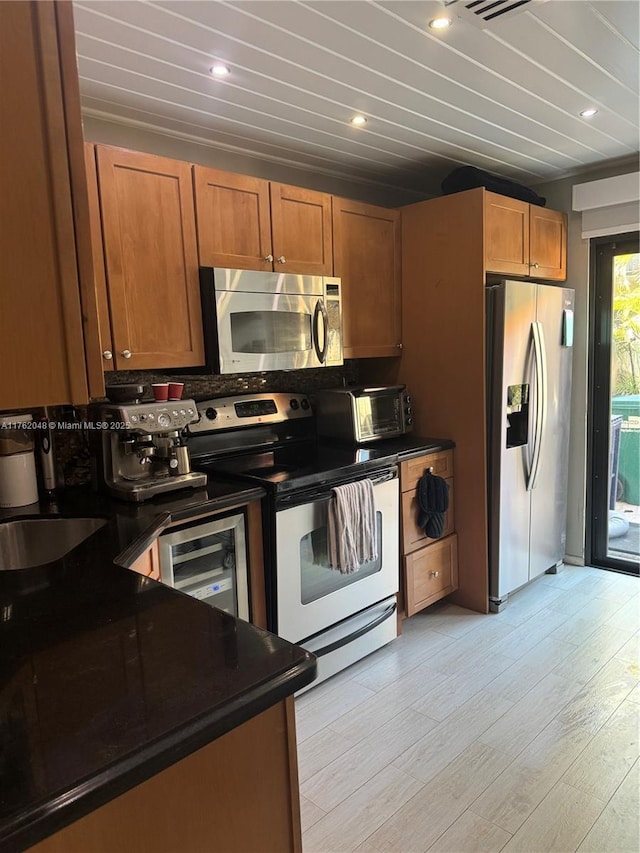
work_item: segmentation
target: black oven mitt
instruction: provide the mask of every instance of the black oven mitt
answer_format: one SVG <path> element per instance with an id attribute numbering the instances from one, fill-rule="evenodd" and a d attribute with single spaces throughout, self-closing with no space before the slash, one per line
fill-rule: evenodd
<path id="1" fill-rule="evenodd" d="M 443 478 L 426 471 L 417 483 L 417 499 L 419 508 L 418 517 L 418 524 L 429 538 L 438 538 L 443 534 L 445 523 L 445 513 L 449 506 L 449 486 Z"/>

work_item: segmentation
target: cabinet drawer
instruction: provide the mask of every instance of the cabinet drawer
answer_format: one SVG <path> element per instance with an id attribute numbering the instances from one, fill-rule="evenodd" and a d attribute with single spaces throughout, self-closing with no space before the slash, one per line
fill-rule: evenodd
<path id="1" fill-rule="evenodd" d="M 457 536 L 453 534 L 445 539 L 438 540 L 434 543 L 410 554 L 405 557 L 405 574 L 407 615 L 409 617 L 458 588 Z"/>
<path id="2" fill-rule="evenodd" d="M 453 477 L 453 450 L 448 450 L 417 457 L 401 463 L 400 469 L 401 483 L 401 491 L 415 491 L 418 481 L 423 475 L 426 469 L 431 468 L 433 474 L 447 479 Z"/>
<path id="3" fill-rule="evenodd" d="M 442 536 L 437 539 L 432 539 L 426 536 L 423 528 L 419 527 L 417 521 L 419 510 L 418 503 L 415 491 L 402 492 L 402 551 L 406 554 L 430 543 L 439 541 L 453 533 L 455 527 L 453 479 L 448 477 L 446 481 L 449 486 L 449 507 L 445 515 L 445 526 Z"/>

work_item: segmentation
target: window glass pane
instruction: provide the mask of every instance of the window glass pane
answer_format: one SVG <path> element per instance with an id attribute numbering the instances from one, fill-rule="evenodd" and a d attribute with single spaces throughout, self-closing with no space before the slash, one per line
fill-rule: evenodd
<path id="1" fill-rule="evenodd" d="M 640 253 L 613 255 L 611 378 L 609 464 L 609 501 L 608 554 L 612 557 L 637 561 L 640 555 Z"/>

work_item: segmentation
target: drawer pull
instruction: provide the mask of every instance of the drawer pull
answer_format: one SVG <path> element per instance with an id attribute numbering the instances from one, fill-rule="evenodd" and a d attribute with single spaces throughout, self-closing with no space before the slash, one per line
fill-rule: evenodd
<path id="1" fill-rule="evenodd" d="M 430 571 L 429 573 L 429 577 L 431 577 L 435 578 L 439 577 L 439 571 Z"/>
<path id="2" fill-rule="evenodd" d="M 431 466 L 425 469 L 425 473 L 428 473 L 433 474 L 434 472 L 434 468 L 435 467 Z"/>

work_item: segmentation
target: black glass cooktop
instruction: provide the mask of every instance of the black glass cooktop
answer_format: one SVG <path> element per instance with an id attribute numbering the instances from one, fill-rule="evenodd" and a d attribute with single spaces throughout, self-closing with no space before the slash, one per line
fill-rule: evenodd
<path id="1" fill-rule="evenodd" d="M 331 444 L 312 440 L 296 442 L 265 451 L 246 453 L 242 455 L 205 461 L 193 460 L 193 467 L 214 476 L 218 473 L 259 483 L 266 488 L 279 492 L 338 482 L 346 479 L 365 475 L 396 461 L 397 451 L 386 443 L 365 447 L 356 447 L 335 443 Z"/>

